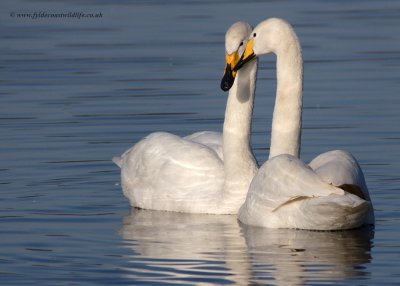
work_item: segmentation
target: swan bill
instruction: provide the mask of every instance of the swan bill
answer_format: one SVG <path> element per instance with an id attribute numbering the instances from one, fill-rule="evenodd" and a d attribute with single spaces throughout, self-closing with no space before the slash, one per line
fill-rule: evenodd
<path id="1" fill-rule="evenodd" d="M 257 57 L 253 50 L 254 40 L 254 38 L 253 38 L 249 40 L 245 48 L 245 50 L 241 57 L 235 66 L 234 65 L 233 71 L 237 71 L 241 68 L 247 63 L 251 61 Z"/>
<path id="2" fill-rule="evenodd" d="M 224 75 L 221 81 L 221 85 L 220 86 L 222 90 L 226 92 L 227 91 L 231 88 L 234 83 L 235 77 L 235 75 L 231 68 L 230 64 L 227 64 L 225 70 Z"/>
<path id="3" fill-rule="evenodd" d="M 224 75 L 221 81 L 221 85 L 220 86 L 223 91 L 227 91 L 231 88 L 234 83 L 235 78 L 237 72 L 231 68 L 238 64 L 239 59 L 239 55 L 238 52 L 235 52 L 231 54 L 226 53 L 226 64 L 224 72 Z"/>

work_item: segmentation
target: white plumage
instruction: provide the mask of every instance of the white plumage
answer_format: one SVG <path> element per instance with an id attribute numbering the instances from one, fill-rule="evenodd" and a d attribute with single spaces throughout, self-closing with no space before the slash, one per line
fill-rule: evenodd
<path id="1" fill-rule="evenodd" d="M 183 212 L 202 212 L 197 208 L 202 208 L 206 205 L 214 204 L 219 198 L 215 196 L 220 194 L 224 181 L 224 172 L 223 163 L 217 153 L 206 145 L 168 133 L 158 132 L 147 136 L 122 155 L 121 178 L 124 195 L 130 200 L 131 205 L 136 207 L 157 210 L 171 210 Z"/>
<path id="2" fill-rule="evenodd" d="M 123 193 L 129 199 L 131 206 L 147 209 L 193 213 L 236 214 L 239 208 L 245 199 L 250 183 L 257 169 L 256 163 L 250 147 L 250 133 L 254 91 L 254 85 L 248 84 L 255 81 L 257 66 L 256 61 L 237 73 L 236 81 L 229 93 L 224 122 L 223 134 L 214 132 L 198 132 L 183 138 L 169 133 L 159 132 L 150 134 L 124 153 L 121 157 L 112 159 L 121 169 L 121 177 Z M 251 28 L 247 23 L 239 22 L 231 26 L 226 34 L 226 53 L 229 67 L 236 64 L 239 59 L 239 54 L 244 48 L 243 42 L 248 38 Z"/>
<path id="3" fill-rule="evenodd" d="M 264 163 L 253 180 L 245 202 L 239 212 L 239 220 L 247 224 L 273 228 L 292 228 L 322 230 L 350 229 L 358 227 L 364 223 L 365 217 L 370 207 L 370 203 L 356 196 L 323 181 L 312 169 L 297 158 L 291 155 L 284 154 L 275 156 Z"/>
<path id="4" fill-rule="evenodd" d="M 302 95 L 303 83 L 303 65 L 300 45 L 296 35 L 291 26 L 286 21 L 275 18 L 271 18 L 260 23 L 253 31 L 242 57 L 237 66 L 239 70 L 255 57 L 270 53 L 275 53 L 277 57 L 277 93 L 273 117 L 270 154 L 269 160 L 262 166 L 252 181 L 246 200 L 239 212 L 239 220 L 246 224 L 274 228 L 293 228 L 323 230 L 334 230 L 355 228 L 365 224 L 374 224 L 373 208 L 363 174 L 355 158 L 348 152 L 336 150 L 319 155 L 308 166 L 298 159 L 300 150 L 301 138 Z"/>

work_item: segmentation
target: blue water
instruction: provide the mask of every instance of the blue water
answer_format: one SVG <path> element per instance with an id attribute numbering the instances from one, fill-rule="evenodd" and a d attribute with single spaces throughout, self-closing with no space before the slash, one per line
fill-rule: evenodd
<path id="1" fill-rule="evenodd" d="M 0 159 L 0 280 L 2 285 L 55 285 L 170 284 L 309 285 L 397 285 L 400 280 L 400 68 L 400 3 L 396 1 L 178 1 L 74 1 L 7 1 L 0 3 Z M 302 43 L 305 64 L 303 128 L 301 157 L 307 162 L 321 152 L 333 149 L 344 149 L 353 153 L 362 166 L 375 208 L 376 226 L 352 231 L 320 232 L 250 228 L 239 224 L 234 216 L 189 215 L 131 209 L 121 191 L 118 168 L 110 161 L 151 131 L 166 131 L 181 135 L 203 130 L 221 131 L 227 95 L 218 88 L 224 64 L 224 32 L 234 21 L 245 20 L 253 24 L 272 16 L 282 17 L 292 23 Z M 253 127 L 252 144 L 259 163 L 267 159 L 272 111 L 276 86 L 274 56 L 261 60 Z M 21 13 L 102 13 L 98 18 L 22 18 Z"/>

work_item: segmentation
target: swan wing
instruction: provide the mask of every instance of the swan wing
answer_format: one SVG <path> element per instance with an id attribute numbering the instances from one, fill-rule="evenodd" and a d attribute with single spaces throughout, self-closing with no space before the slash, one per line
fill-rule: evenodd
<path id="1" fill-rule="evenodd" d="M 348 152 L 340 150 L 335 150 L 327 152 L 321 154 L 312 160 L 309 165 L 317 174 L 322 180 L 335 186 L 354 186 L 359 188 L 362 194 L 356 194 L 369 201 L 370 199 L 368 191 L 363 173 L 356 159 Z"/>
<path id="2" fill-rule="evenodd" d="M 120 159 L 121 169 L 121 178 L 124 195 L 129 199 L 132 206 L 149 209 L 185 212 L 213 212 L 213 206 L 218 202 L 222 189 L 224 177 L 223 164 L 215 151 L 202 144 L 167 133 L 157 132 L 149 135 L 123 154 Z"/>
<path id="3" fill-rule="evenodd" d="M 222 133 L 218 132 L 208 131 L 200 131 L 202 132 L 197 132 L 183 138 L 185 139 L 202 144 L 203 144 L 212 149 L 217 153 L 221 160 L 223 160 L 223 137 Z"/>

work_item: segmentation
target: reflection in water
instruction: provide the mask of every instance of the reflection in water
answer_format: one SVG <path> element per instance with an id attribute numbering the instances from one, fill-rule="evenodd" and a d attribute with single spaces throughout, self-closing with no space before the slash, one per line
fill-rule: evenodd
<path id="1" fill-rule="evenodd" d="M 299 230 L 257 228 L 239 225 L 235 216 L 200 215 L 132 209 L 130 214 L 124 217 L 121 232 L 127 246 L 133 250 L 132 260 L 128 270 L 137 281 L 158 282 L 205 282 L 223 284 L 235 282 L 239 284 L 260 283 L 269 283 L 281 285 L 302 284 L 313 281 L 334 281 L 351 278 L 361 278 L 368 274 L 362 265 L 370 261 L 371 240 L 374 233 L 372 229 L 366 228 L 351 231 L 329 232 L 318 232 Z"/>
<path id="2" fill-rule="evenodd" d="M 252 253 L 252 264 L 257 266 L 258 276 L 264 279 L 271 279 L 271 275 L 280 285 L 296 285 L 308 282 L 323 281 L 327 282 L 351 278 L 360 278 L 368 274 L 362 265 L 370 262 L 371 258 L 370 252 L 371 248 L 371 243 L 374 233 L 372 227 L 364 227 L 360 229 L 344 231 L 326 232 L 286 229 L 271 229 L 251 227 L 243 225 L 243 230 L 246 241 L 248 247 L 248 251 Z"/>
<path id="3" fill-rule="evenodd" d="M 121 233 L 127 244 L 136 253 L 132 258 L 133 277 L 141 277 L 140 281 L 165 282 L 171 279 L 175 284 L 179 281 L 206 282 L 222 284 L 236 282 L 244 285 L 248 280 L 248 270 L 246 253 L 245 240 L 242 235 L 235 216 L 200 215 L 132 209 L 130 215 L 124 217 Z M 136 269 L 137 265 L 143 269 Z"/>

